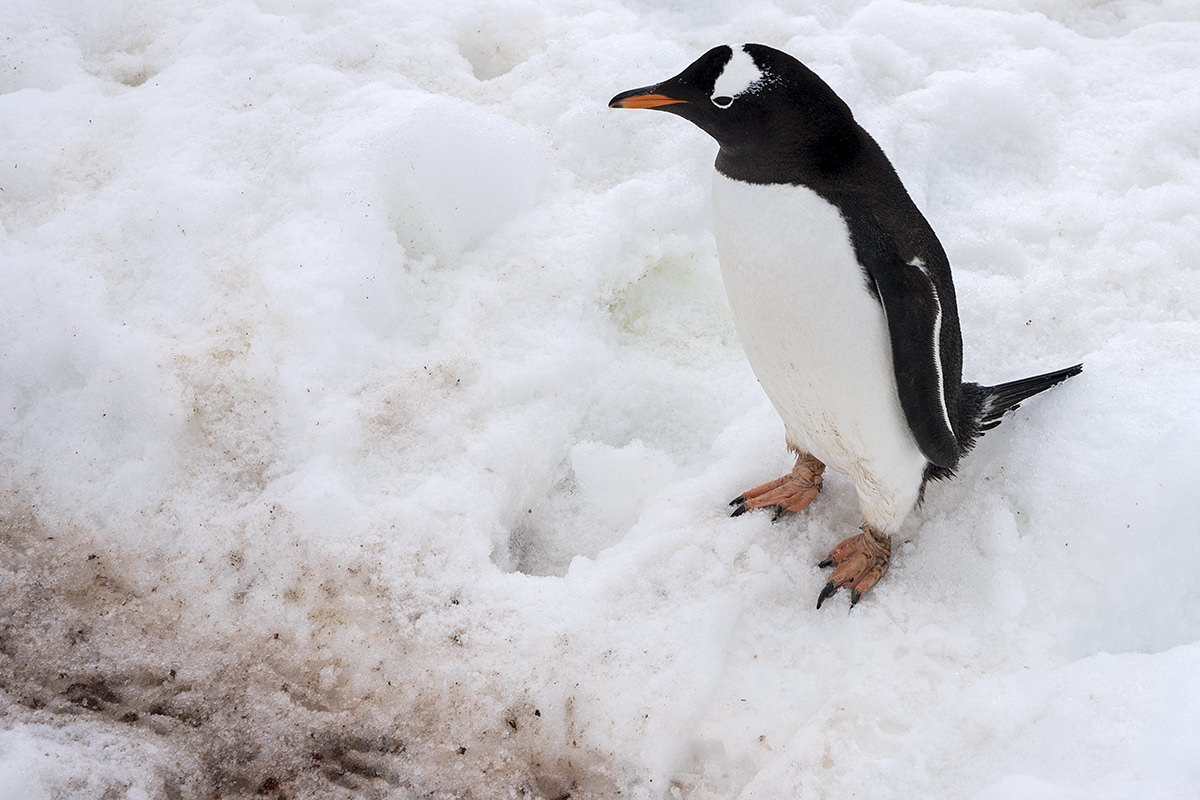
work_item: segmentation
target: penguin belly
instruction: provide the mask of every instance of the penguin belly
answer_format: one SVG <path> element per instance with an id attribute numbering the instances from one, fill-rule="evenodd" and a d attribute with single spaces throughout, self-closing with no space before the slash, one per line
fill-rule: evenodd
<path id="1" fill-rule="evenodd" d="M 893 532 L 918 500 L 926 464 L 901 408 L 894 373 L 889 335 L 882 304 L 869 293 L 866 272 L 856 257 L 847 226 L 838 208 L 806 187 L 784 184 L 752 184 L 731 179 L 717 172 L 714 181 L 714 229 L 722 275 L 739 337 L 750 365 L 784 424 L 788 447 L 811 454 L 829 466 L 850 476 L 856 485 L 865 523 L 884 533 Z"/>

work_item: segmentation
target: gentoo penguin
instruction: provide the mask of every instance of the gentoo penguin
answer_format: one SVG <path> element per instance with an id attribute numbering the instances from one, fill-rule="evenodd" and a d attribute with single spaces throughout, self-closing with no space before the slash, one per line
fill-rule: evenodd
<path id="1" fill-rule="evenodd" d="M 751 509 L 774 508 L 777 514 L 806 508 L 817 496 L 826 464 L 852 478 L 860 499 L 862 531 L 836 545 L 820 566 L 835 568 L 817 600 L 817 608 L 841 587 L 848 587 L 852 606 L 887 572 L 892 536 L 922 497 L 927 481 L 949 477 L 978 437 L 1021 401 L 1083 371 L 1080 365 L 995 386 L 961 382 L 962 346 L 950 265 L 936 234 L 911 199 L 881 148 L 856 122 L 848 106 L 818 76 L 790 55 L 760 44 L 715 47 L 669 81 L 620 93 L 608 103 L 613 108 L 649 108 L 670 112 L 692 122 L 719 142 L 713 193 L 714 227 L 721 270 L 740 340 L 754 372 L 784 424 L 787 446 L 798 455 L 792 473 L 744 492 L 732 502 L 734 517 Z"/>

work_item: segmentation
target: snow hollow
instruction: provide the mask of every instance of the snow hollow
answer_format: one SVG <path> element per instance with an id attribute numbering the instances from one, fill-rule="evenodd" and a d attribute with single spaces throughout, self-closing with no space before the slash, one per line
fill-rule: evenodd
<path id="1" fill-rule="evenodd" d="M 1200 781 L 1200 467 L 1200 18 L 1194 1 L 1087 4 L 1056 0 L 673 3 L 554 0 L 415 2 L 9 0 L 0 24 L 0 797 L 7 798 L 894 798 L 1192 798 Z M 849 615 L 843 598 L 816 612 L 821 557 L 859 521 L 853 486 L 835 474 L 812 509 L 773 524 L 765 513 L 728 518 L 729 498 L 790 468 L 780 424 L 744 362 L 727 310 L 711 236 L 709 194 L 714 143 L 671 115 L 609 111 L 612 94 L 670 77 L 713 45 L 750 40 L 787 50 L 828 80 L 885 148 L 955 264 L 968 379 L 992 383 L 1083 361 L 1086 373 L 1026 405 L 978 445 L 954 481 L 935 485 L 905 527 L 888 577 Z"/>

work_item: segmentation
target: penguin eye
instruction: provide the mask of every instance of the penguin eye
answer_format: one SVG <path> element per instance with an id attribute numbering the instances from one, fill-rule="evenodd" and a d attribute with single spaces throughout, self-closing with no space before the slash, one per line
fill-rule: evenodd
<path id="1" fill-rule="evenodd" d="M 718 96 L 711 98 L 713 103 L 720 108 L 727 108 L 733 103 L 733 98 L 729 96 Z"/>

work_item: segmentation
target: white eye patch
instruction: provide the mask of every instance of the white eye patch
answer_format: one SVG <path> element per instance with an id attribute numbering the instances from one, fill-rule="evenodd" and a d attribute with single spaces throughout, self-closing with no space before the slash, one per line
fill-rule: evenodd
<path id="1" fill-rule="evenodd" d="M 762 80 L 764 75 L 744 48 L 736 48 L 715 82 L 711 98 L 713 103 L 723 108 L 732 104 L 734 98 L 750 89 L 753 85 Z"/>

